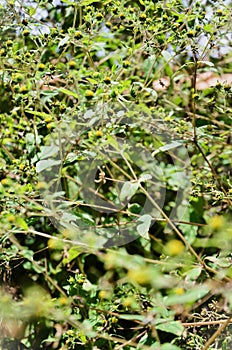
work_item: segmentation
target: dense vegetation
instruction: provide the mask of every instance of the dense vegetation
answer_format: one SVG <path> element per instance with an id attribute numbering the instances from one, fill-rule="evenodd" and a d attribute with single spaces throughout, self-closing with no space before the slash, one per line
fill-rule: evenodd
<path id="1" fill-rule="evenodd" d="M 232 297 L 232 239 L 231 216 L 232 189 L 231 170 L 232 144 L 231 138 L 232 100 L 231 4 L 222 1 L 214 5 L 210 1 L 152 0 L 121 1 L 113 0 L 52 0 L 18 1 L 8 0 L 0 3 L 0 203 L 1 277 L 0 300 L 0 335 L 1 349 L 95 349 L 154 349 L 158 350 L 199 349 L 231 349 Z"/>

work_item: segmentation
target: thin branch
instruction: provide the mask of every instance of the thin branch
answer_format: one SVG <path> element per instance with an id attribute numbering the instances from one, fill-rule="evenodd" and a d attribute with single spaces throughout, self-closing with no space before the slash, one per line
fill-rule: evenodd
<path id="1" fill-rule="evenodd" d="M 139 340 L 137 339 L 141 337 L 148 331 L 146 330 L 145 330 L 138 335 L 133 338 L 131 338 L 131 339 L 116 347 L 115 346 L 115 350 L 119 350 L 123 348 L 125 347 L 123 346 L 129 345 L 134 341 Z"/>
<path id="2" fill-rule="evenodd" d="M 199 327 L 203 326 L 214 325 L 223 324 L 227 322 L 228 325 L 228 318 L 226 319 L 224 319 L 212 321 L 193 322 L 187 323 L 182 323 L 182 326 L 187 327 Z M 229 323 L 232 323 L 232 319 L 231 318 Z"/>

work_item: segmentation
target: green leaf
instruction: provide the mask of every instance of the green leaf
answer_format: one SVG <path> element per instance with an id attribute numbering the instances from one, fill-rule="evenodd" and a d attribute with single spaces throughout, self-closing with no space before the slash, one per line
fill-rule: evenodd
<path id="1" fill-rule="evenodd" d="M 46 169 L 47 169 L 56 165 L 60 165 L 61 164 L 61 160 L 58 160 L 48 159 L 46 160 L 41 160 L 36 163 L 36 169 L 37 173 L 39 173 Z"/>
<path id="2" fill-rule="evenodd" d="M 121 192 L 119 197 L 122 202 L 126 199 L 127 200 L 128 200 L 135 194 L 138 189 L 139 185 L 139 182 L 125 182 L 122 187 Z"/>
<path id="3" fill-rule="evenodd" d="M 189 290 L 184 294 L 181 295 L 181 297 L 178 295 L 172 295 L 165 297 L 165 304 L 168 306 L 177 304 L 181 304 L 190 303 L 192 304 L 203 297 L 208 293 L 210 289 L 208 286 L 204 285 L 200 285 L 195 287 L 194 287 L 190 290 Z"/>
<path id="4" fill-rule="evenodd" d="M 50 146 L 41 146 L 41 153 L 39 155 L 40 160 L 52 157 L 53 155 L 58 154 L 59 150 L 59 147 L 54 145 Z"/>
<path id="5" fill-rule="evenodd" d="M 162 55 L 165 61 L 167 62 L 171 61 L 172 57 L 172 56 L 167 50 L 163 50 L 165 51 L 162 51 Z"/>
<path id="6" fill-rule="evenodd" d="M 78 160 L 80 157 L 80 156 L 73 152 L 72 152 L 68 154 L 65 159 L 64 165 L 66 166 L 71 164 Z"/>
<path id="7" fill-rule="evenodd" d="M 165 67 L 165 71 L 167 75 L 171 78 L 173 74 L 173 71 L 171 65 L 167 64 Z"/>
<path id="8" fill-rule="evenodd" d="M 29 260 L 33 260 L 34 252 L 31 250 L 27 249 L 23 249 L 21 252 L 21 255 L 27 259 Z"/>
<path id="9" fill-rule="evenodd" d="M 82 1 L 81 2 L 82 7 L 83 6 L 87 6 L 90 5 L 95 2 L 99 2 L 99 0 L 84 0 Z"/>
<path id="10" fill-rule="evenodd" d="M 104 141 L 104 146 L 107 146 L 108 144 L 112 146 L 116 151 L 120 151 L 120 144 L 119 144 L 117 139 L 111 135 L 107 135 L 107 140 Z"/>
<path id="11" fill-rule="evenodd" d="M 119 317 L 120 319 L 129 320 L 137 320 L 142 322 L 143 320 L 144 322 L 144 317 L 143 315 L 131 314 L 133 315 L 127 314 L 120 314 Z"/>
<path id="12" fill-rule="evenodd" d="M 149 56 L 146 60 L 145 60 L 143 64 L 143 68 L 145 75 L 146 77 L 148 73 L 151 69 L 151 67 L 155 66 L 156 56 L 154 55 Z"/>
<path id="13" fill-rule="evenodd" d="M 29 15 L 31 16 L 35 15 L 36 11 L 36 7 L 30 7 L 29 10 Z"/>
<path id="14" fill-rule="evenodd" d="M 165 152 L 181 146 L 183 145 L 180 142 L 174 141 L 170 143 L 160 147 L 153 152 L 152 155 L 153 157 L 160 152 Z"/>
<path id="15" fill-rule="evenodd" d="M 150 215 L 146 214 L 142 216 L 138 219 L 139 222 L 143 222 L 137 226 L 137 231 L 141 237 L 146 238 L 144 239 L 149 239 L 149 235 L 148 232 L 151 224 L 152 218 Z"/>
<path id="16" fill-rule="evenodd" d="M 139 177 L 139 182 L 144 182 L 152 179 L 152 175 L 150 174 L 142 174 L 140 178 Z"/>
<path id="17" fill-rule="evenodd" d="M 128 208 L 131 213 L 138 214 L 141 212 L 142 208 L 140 204 L 136 203 L 131 203 L 133 204 L 128 204 Z"/>
<path id="18" fill-rule="evenodd" d="M 195 64 L 194 62 L 188 62 L 184 64 L 173 74 L 172 78 L 174 78 L 180 71 L 184 69 L 185 71 L 185 69 L 188 70 L 189 68 L 193 68 Z"/>
<path id="19" fill-rule="evenodd" d="M 25 230 L 28 230 L 29 229 L 27 224 L 25 220 L 22 218 L 18 217 L 17 216 L 16 221 L 17 227 L 18 225 L 21 229 Z"/>
<path id="20" fill-rule="evenodd" d="M 205 260 L 211 261 L 212 262 L 219 267 L 223 268 L 227 268 L 231 266 L 231 263 L 230 258 L 225 258 L 227 257 L 221 258 L 217 258 L 213 256 L 208 256 L 210 257 L 205 257 Z"/>
<path id="21" fill-rule="evenodd" d="M 198 63 L 197 61 L 198 65 L 202 65 L 201 64 L 212 67 L 214 66 L 214 63 L 209 61 L 198 61 Z"/>
<path id="22" fill-rule="evenodd" d="M 68 252 L 68 255 L 67 262 L 70 262 L 80 255 L 83 252 L 80 249 L 80 247 L 71 247 Z"/>
<path id="23" fill-rule="evenodd" d="M 204 27 L 204 31 L 210 33 L 214 30 L 212 29 L 214 29 L 212 24 L 206 24 Z"/>
<path id="24" fill-rule="evenodd" d="M 86 78 L 86 80 L 90 82 L 90 83 L 95 85 L 98 84 L 98 81 L 92 78 Z"/>
<path id="25" fill-rule="evenodd" d="M 198 266 L 200 267 L 196 267 L 189 270 L 184 273 L 184 274 L 188 280 L 193 281 L 195 281 L 200 275 L 202 270 L 202 266 Z"/>
<path id="26" fill-rule="evenodd" d="M 170 343 L 164 343 L 166 344 L 162 344 L 160 350 L 181 350 L 181 348 L 177 346 Z"/>
<path id="27" fill-rule="evenodd" d="M 171 321 L 167 322 L 164 322 L 156 325 L 156 329 L 177 335 L 177 336 L 181 336 L 185 328 L 182 325 L 179 321 Z"/>
<path id="28" fill-rule="evenodd" d="M 155 100 L 157 100 L 158 96 L 157 92 L 153 89 L 151 88 L 144 88 L 144 91 L 148 92 L 154 99 Z"/>
<path id="29" fill-rule="evenodd" d="M 25 112 L 30 114 L 38 116 L 44 118 L 50 117 L 50 114 L 49 114 L 42 112 L 29 110 L 25 110 Z"/>
<path id="30" fill-rule="evenodd" d="M 202 93 L 202 94 L 204 97 L 209 96 L 210 97 L 214 91 L 214 88 L 213 87 L 209 87 L 205 89 L 204 89 Z M 214 100 L 210 101 L 210 99 L 208 103 L 212 102 Z"/>
<path id="31" fill-rule="evenodd" d="M 1 158 L 0 159 L 0 169 L 3 169 L 6 164 L 6 163 L 5 159 Z"/>
<path id="32" fill-rule="evenodd" d="M 67 35 L 61 40 L 60 41 L 58 45 L 58 47 L 62 47 L 63 46 L 67 43 L 68 43 L 69 39 L 70 39 L 68 35 Z"/>
<path id="33" fill-rule="evenodd" d="M 78 99 L 78 94 L 70 90 L 64 88 L 60 88 L 59 91 L 69 96 L 71 95 L 72 96 L 77 99 Z"/>

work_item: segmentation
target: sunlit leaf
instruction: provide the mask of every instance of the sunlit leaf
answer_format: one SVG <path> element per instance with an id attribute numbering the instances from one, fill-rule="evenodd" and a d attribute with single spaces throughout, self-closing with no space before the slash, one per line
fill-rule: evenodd
<path id="1" fill-rule="evenodd" d="M 78 94 L 70 90 L 63 88 L 61 88 L 58 90 L 65 94 L 69 96 L 72 96 L 76 98 L 77 100 L 78 98 Z"/>
<path id="2" fill-rule="evenodd" d="M 146 239 L 149 239 L 149 235 L 148 232 L 152 221 L 152 217 L 150 215 L 146 214 L 142 216 L 138 219 L 139 222 L 143 222 L 141 224 L 137 225 L 137 231 L 139 234 L 141 236 Z"/>
<path id="3" fill-rule="evenodd" d="M 23 218 L 17 217 L 16 219 L 16 223 L 20 228 L 24 230 L 28 230 L 29 229 L 27 224 L 25 220 Z"/>
<path id="4" fill-rule="evenodd" d="M 50 114 L 48 114 L 44 112 L 35 111 L 31 110 L 25 110 L 25 112 L 30 114 L 45 118 L 50 117 Z"/>
<path id="5" fill-rule="evenodd" d="M 122 187 L 119 198 L 121 199 L 119 200 L 123 202 L 125 199 L 128 200 L 135 194 L 139 187 L 139 183 L 137 182 L 131 182 L 127 181 L 129 182 L 125 182 Z"/>
<path id="6" fill-rule="evenodd" d="M 163 52 L 162 50 L 162 55 L 165 61 L 168 62 L 172 59 L 172 55 L 170 54 L 171 53 L 166 50 L 164 50 Z"/>
<path id="7" fill-rule="evenodd" d="M 200 299 L 206 295 L 209 291 L 210 290 L 209 286 L 203 285 L 198 285 L 189 290 L 185 293 L 181 295 L 181 297 L 178 295 L 172 295 L 165 297 L 165 304 L 169 306 L 171 305 L 180 304 L 190 303 L 192 304 L 196 301 Z"/>
<path id="8" fill-rule="evenodd" d="M 41 146 L 41 154 L 40 152 L 39 157 L 42 161 L 42 159 L 46 159 L 51 157 L 57 154 L 58 154 L 59 150 L 59 147 L 58 147 L 54 145 L 50 146 Z"/>
<path id="9" fill-rule="evenodd" d="M 50 168 L 56 165 L 61 165 L 61 160 L 58 160 L 48 159 L 46 160 L 41 160 L 36 163 L 36 171 L 39 173 L 46 169 Z"/>
<path id="10" fill-rule="evenodd" d="M 182 325 L 179 321 L 168 321 L 156 325 L 156 329 L 160 330 L 165 332 L 174 334 L 178 336 L 181 336 L 185 328 Z"/>
<path id="11" fill-rule="evenodd" d="M 142 174 L 139 179 L 140 182 L 144 182 L 152 179 L 152 175 L 150 174 Z"/>

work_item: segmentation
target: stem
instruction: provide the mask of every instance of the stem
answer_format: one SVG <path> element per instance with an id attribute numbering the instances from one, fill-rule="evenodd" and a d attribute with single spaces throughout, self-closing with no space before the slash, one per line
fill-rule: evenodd
<path id="1" fill-rule="evenodd" d="M 129 345 L 134 341 L 135 341 L 142 337 L 147 331 L 146 329 L 138 335 L 125 342 L 120 345 L 116 347 L 115 346 L 115 350 L 119 350 L 123 348 L 125 347 L 123 346 Z"/>
<path id="2" fill-rule="evenodd" d="M 15 158 L 12 154 L 7 148 L 5 145 L 1 145 L 2 148 L 7 155 L 12 161 L 16 159 Z"/>
<path id="3" fill-rule="evenodd" d="M 73 21 L 72 28 L 75 29 L 77 16 L 78 8 L 76 3 L 74 3 L 74 10 Z M 81 5 L 80 8 L 81 10 Z"/>
<path id="4" fill-rule="evenodd" d="M 196 87 L 197 69 L 197 59 L 195 51 L 193 50 L 194 67 L 193 71 L 192 82 L 191 101 L 192 109 L 191 107 L 193 114 L 192 121 L 193 127 L 194 139 L 196 143 L 197 141 L 197 137 L 196 120 L 196 109 L 195 96 L 193 96 L 193 94 L 195 95 L 196 91 Z"/>
<path id="5" fill-rule="evenodd" d="M 182 323 L 182 326 L 187 327 L 198 327 L 211 325 L 224 324 L 224 323 L 228 324 L 228 319 L 221 319 L 223 320 L 208 321 L 198 322 Z M 229 323 L 231 323 L 231 318 L 230 321 Z"/>

